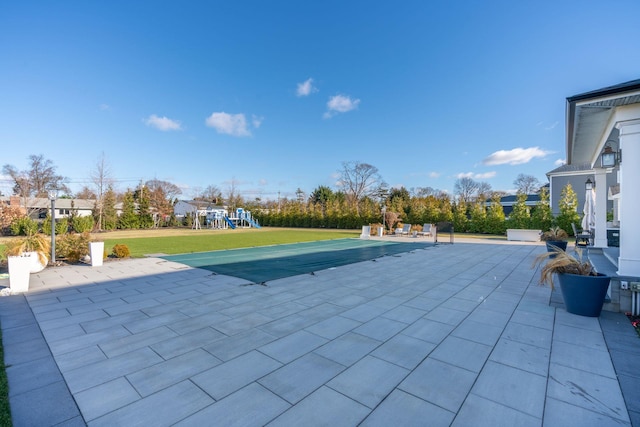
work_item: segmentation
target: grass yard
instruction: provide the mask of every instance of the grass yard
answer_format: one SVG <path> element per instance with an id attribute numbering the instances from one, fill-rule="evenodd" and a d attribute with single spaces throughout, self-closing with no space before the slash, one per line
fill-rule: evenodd
<path id="1" fill-rule="evenodd" d="M 216 230 L 206 229 L 197 230 L 160 228 L 162 229 L 110 231 L 112 232 L 93 233 L 92 238 L 105 241 L 105 249 L 109 255 L 115 244 L 124 244 L 128 246 L 133 257 L 140 257 L 146 254 L 155 254 L 159 253 L 174 254 L 230 249 L 282 244 L 355 237 L 360 236 L 360 230 L 337 230 L 285 228 L 239 229 Z M 15 237 L 0 238 L 0 255 L 4 252 L 4 242 Z"/>
<path id="2" fill-rule="evenodd" d="M 361 231 L 353 230 L 336 230 L 263 228 L 261 229 L 210 230 L 146 230 L 141 233 L 120 232 L 106 233 L 93 236 L 105 240 L 105 249 L 109 254 L 114 244 L 124 244 L 128 246 L 133 257 L 139 257 L 148 254 L 176 254 L 272 245 L 334 239 L 358 237 Z"/>

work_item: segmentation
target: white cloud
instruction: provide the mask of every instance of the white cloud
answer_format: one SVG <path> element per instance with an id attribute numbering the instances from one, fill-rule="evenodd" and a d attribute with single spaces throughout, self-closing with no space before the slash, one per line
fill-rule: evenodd
<path id="1" fill-rule="evenodd" d="M 244 114 L 230 114 L 223 112 L 218 112 L 216 113 L 212 113 L 205 121 L 206 125 L 215 129 L 218 133 L 241 137 L 247 136 L 251 136 L 251 133 L 248 127 L 247 121 Z"/>
<path id="2" fill-rule="evenodd" d="M 562 166 L 566 164 L 566 159 L 557 159 L 554 163 L 555 166 L 558 167 Z"/>
<path id="3" fill-rule="evenodd" d="M 297 84 L 297 89 L 296 94 L 298 97 L 302 97 L 307 96 L 318 91 L 318 89 L 312 85 L 314 79 L 310 78 L 305 81 Z"/>
<path id="4" fill-rule="evenodd" d="M 429 175 L 430 178 L 438 178 L 442 175 L 438 172 L 430 172 Z"/>
<path id="5" fill-rule="evenodd" d="M 253 115 L 252 116 L 252 124 L 255 129 L 259 128 L 264 120 L 264 117 Z"/>
<path id="6" fill-rule="evenodd" d="M 339 113 L 344 113 L 356 109 L 360 103 L 360 99 L 351 99 L 351 97 L 342 95 L 335 95 L 337 96 L 330 97 L 327 103 L 327 112 L 324 113 L 323 118 L 330 118 Z"/>
<path id="7" fill-rule="evenodd" d="M 548 126 L 543 129 L 547 130 L 551 130 L 558 126 L 559 125 L 559 121 L 557 121 L 555 122 L 549 126 Z"/>
<path id="8" fill-rule="evenodd" d="M 264 186 L 268 185 L 268 181 L 265 179 L 260 179 L 258 183 L 259 186 Z"/>
<path id="9" fill-rule="evenodd" d="M 484 159 L 482 163 L 486 165 L 497 165 L 506 164 L 515 165 L 527 163 L 533 159 L 539 157 L 544 157 L 552 152 L 543 150 L 538 147 L 531 147 L 529 148 L 515 148 L 511 150 L 500 150 L 493 153 Z"/>
<path id="10" fill-rule="evenodd" d="M 496 176 L 496 172 L 494 171 L 489 172 L 476 174 L 475 173 L 475 178 L 478 179 L 488 179 L 492 178 Z"/>
<path id="11" fill-rule="evenodd" d="M 181 130 L 181 122 L 173 120 L 166 117 L 159 117 L 154 114 L 150 116 L 144 121 L 147 126 L 153 127 L 159 130 L 164 131 L 168 131 Z"/>
<path id="12" fill-rule="evenodd" d="M 491 172 L 481 173 L 475 173 L 471 172 L 463 173 L 458 173 L 455 177 L 459 179 L 463 178 L 482 179 L 487 179 L 492 178 L 496 176 L 496 172 L 492 171 Z"/>
<path id="13" fill-rule="evenodd" d="M 99 107 L 100 110 L 105 111 L 110 109 L 110 106 L 107 104 L 100 104 Z"/>

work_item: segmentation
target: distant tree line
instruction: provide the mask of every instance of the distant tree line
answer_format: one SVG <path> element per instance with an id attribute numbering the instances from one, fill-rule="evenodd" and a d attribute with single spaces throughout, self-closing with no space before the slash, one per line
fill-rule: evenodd
<path id="1" fill-rule="evenodd" d="M 508 219 L 505 215 L 499 199 L 507 193 L 494 191 L 488 183 L 476 181 L 468 177 L 461 177 L 455 182 L 453 195 L 431 187 L 405 188 L 389 188 L 375 166 L 360 162 L 343 162 L 335 189 L 320 185 L 307 196 L 300 188 L 295 193 L 295 198 L 272 200 L 245 200 L 239 193 L 236 180 L 230 180 L 225 196 L 215 184 L 195 191 L 193 199 L 226 207 L 233 211 L 238 206 L 252 211 L 254 217 L 264 226 L 355 229 L 367 224 L 385 224 L 388 230 L 404 223 L 418 224 L 442 222 L 452 222 L 456 231 L 463 232 L 503 234 L 507 228 L 530 228 L 546 230 L 552 225 L 558 225 L 569 232 L 571 222 L 577 223 L 580 218 L 577 212 L 577 196 L 569 185 L 563 189 L 559 207 L 560 213 L 555 219 L 551 213 L 548 190 L 534 177 L 520 173 L 514 183 L 518 190 L 517 200 Z M 92 187 L 84 186 L 74 197 L 95 200 L 91 227 L 97 230 L 132 229 L 166 226 L 191 226 L 193 219 L 190 215 L 179 223 L 172 210 L 182 192 L 178 186 L 169 182 L 155 179 L 140 183 L 134 188 L 118 193 L 114 188 L 114 180 L 104 154 L 101 154 L 91 173 Z M 64 199 L 72 196 L 66 184 L 67 179 L 57 174 L 55 165 L 41 155 L 31 155 L 29 159 L 29 168 L 21 171 L 12 165 L 3 165 L 3 173 L 13 181 L 13 193 L 21 198 L 46 197 L 49 190 L 57 190 Z M 20 216 L 3 206 L 0 210 L 0 226 L 5 229 Z M 538 192 L 540 200 L 533 208 L 526 205 L 527 195 Z M 79 224 L 85 221 L 72 214 L 66 224 L 71 229 L 75 221 Z M 119 216 L 116 207 L 117 203 L 122 203 Z M 86 223 L 78 228 L 88 228 Z"/>

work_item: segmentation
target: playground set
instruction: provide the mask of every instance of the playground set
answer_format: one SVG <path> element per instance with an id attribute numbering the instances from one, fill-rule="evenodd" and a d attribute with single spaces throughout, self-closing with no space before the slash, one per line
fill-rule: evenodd
<path id="1" fill-rule="evenodd" d="M 225 229 L 229 228 L 233 229 L 240 228 L 261 228 L 257 220 L 253 218 L 250 211 L 245 210 L 242 208 L 237 208 L 233 216 L 229 216 L 227 209 L 198 209 L 194 210 L 194 219 L 192 229 L 202 229 L 201 218 L 204 217 L 204 227 L 214 229 Z"/>

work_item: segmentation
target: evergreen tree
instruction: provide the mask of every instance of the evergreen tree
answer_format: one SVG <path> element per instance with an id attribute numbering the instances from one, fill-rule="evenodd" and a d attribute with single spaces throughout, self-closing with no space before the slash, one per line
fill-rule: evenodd
<path id="1" fill-rule="evenodd" d="M 506 229 L 505 216 L 503 208 L 500 201 L 500 196 L 496 194 L 492 197 L 491 204 L 487 212 L 485 224 L 485 232 L 493 234 L 504 234 Z"/>
<path id="2" fill-rule="evenodd" d="M 509 228 L 518 229 L 526 229 L 530 228 L 530 212 L 528 207 L 526 206 L 527 194 L 523 193 L 518 193 L 516 197 L 517 197 L 516 202 L 514 205 L 508 221 Z"/>
<path id="3" fill-rule="evenodd" d="M 571 223 L 578 224 L 580 221 L 580 216 L 577 211 L 578 205 L 577 196 L 570 183 L 568 183 L 562 190 L 559 202 L 559 214 L 556 220 L 558 226 L 568 232 L 572 232 Z"/>
<path id="4" fill-rule="evenodd" d="M 132 229 L 139 228 L 139 218 L 136 209 L 134 197 L 132 192 L 129 190 L 124 194 L 122 212 L 118 220 L 118 228 L 123 229 Z"/>
<path id="5" fill-rule="evenodd" d="M 103 196 L 102 207 L 102 229 L 107 230 L 113 230 L 117 228 L 118 218 L 116 208 L 116 196 L 115 192 L 112 187 L 113 186 L 109 186 Z"/>
<path id="6" fill-rule="evenodd" d="M 150 210 L 150 197 L 149 190 L 142 185 L 138 194 L 138 212 L 139 220 L 138 218 L 139 227 L 145 229 L 153 227 L 154 222 Z"/>
<path id="7" fill-rule="evenodd" d="M 453 205 L 452 214 L 452 219 L 455 230 L 459 232 L 464 232 L 468 231 L 468 219 L 466 209 L 467 208 L 466 204 L 462 199 Z"/>
<path id="8" fill-rule="evenodd" d="M 549 192 L 546 186 L 540 189 L 540 201 L 536 205 L 531 215 L 532 219 L 532 228 L 539 229 L 545 231 L 549 229 L 552 225 L 553 221 L 553 217 L 549 200 Z"/>
<path id="9" fill-rule="evenodd" d="M 480 233 L 485 232 L 486 223 L 486 212 L 483 200 L 478 199 L 470 205 L 470 214 L 469 231 L 476 233 Z"/>

